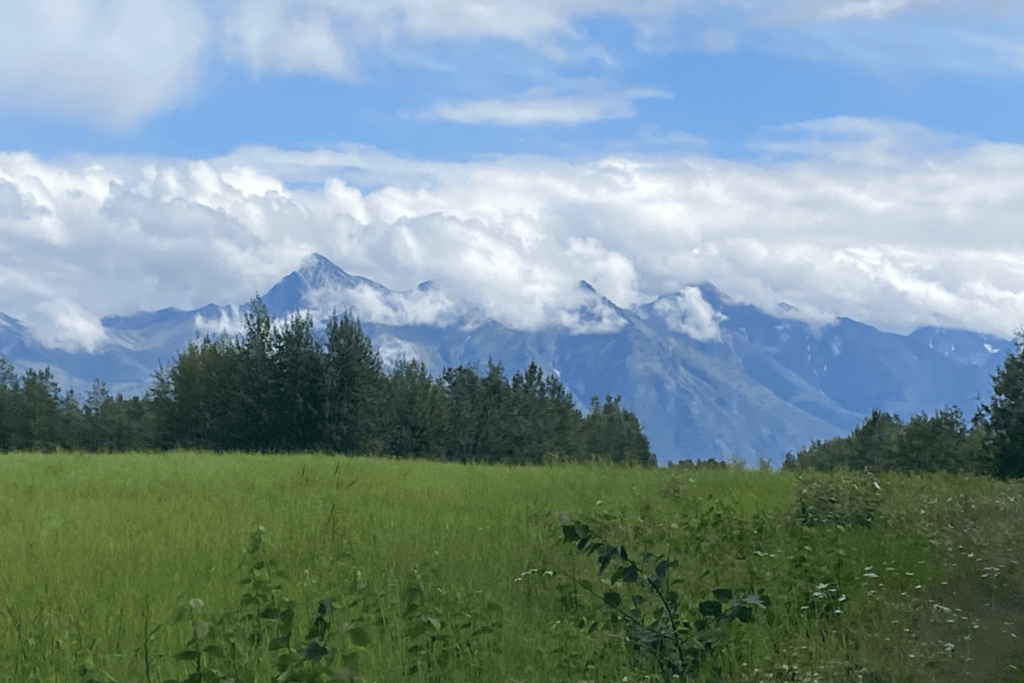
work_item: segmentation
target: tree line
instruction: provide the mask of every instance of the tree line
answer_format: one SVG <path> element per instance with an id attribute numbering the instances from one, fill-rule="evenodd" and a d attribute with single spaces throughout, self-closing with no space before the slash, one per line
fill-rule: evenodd
<path id="1" fill-rule="evenodd" d="M 795 455 L 787 453 L 783 467 L 788 469 L 809 468 L 831 470 L 841 467 L 877 471 L 951 472 L 996 476 L 1003 479 L 1024 477 L 1024 329 L 1016 334 L 1015 352 L 1011 352 L 993 376 L 993 394 L 989 403 L 980 405 L 969 425 L 965 423 L 961 410 L 955 406 L 944 408 L 931 415 L 920 413 L 904 423 L 899 416 L 876 410 L 848 435 L 825 441 L 815 441 Z"/>
<path id="2" fill-rule="evenodd" d="M 332 315 L 321 334 L 308 314 L 274 322 L 259 297 L 252 300 L 241 335 L 199 338 L 154 374 L 154 381 L 143 397 L 112 396 L 99 378 L 81 403 L 72 391 L 62 392 L 50 369 L 26 371 L 19 377 L 11 361 L 0 356 L 0 450 L 50 450 L 56 448 L 97 451 L 185 448 L 261 452 L 309 451 L 418 457 L 463 462 L 535 463 L 596 460 L 649 465 L 657 464 L 636 415 L 622 406 L 620 397 L 593 398 L 587 415 L 575 407 L 572 396 L 554 374 L 546 376 L 534 362 L 508 380 L 503 365 L 489 360 L 486 371 L 466 365 L 446 368 L 434 378 L 420 360 L 400 359 L 388 369 L 353 314 Z"/>

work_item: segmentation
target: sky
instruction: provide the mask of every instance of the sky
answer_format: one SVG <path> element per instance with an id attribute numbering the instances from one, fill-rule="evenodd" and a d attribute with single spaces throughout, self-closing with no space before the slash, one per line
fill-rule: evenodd
<path id="1" fill-rule="evenodd" d="M 95 351 L 106 341 L 102 317 L 162 308 L 245 303 L 319 252 L 347 271 L 400 291 L 434 279 L 450 301 L 472 301 L 498 320 L 523 329 L 557 323 L 585 280 L 620 307 L 635 306 L 676 291 L 699 312 L 690 284 L 710 282 L 734 298 L 769 309 L 786 301 L 795 317 L 821 324 L 843 315 L 897 333 L 933 324 L 1011 336 L 1024 319 L 1024 0 L 493 0 L 5 0 L 0 21 L 0 312 L 19 319 L 47 346 Z"/>

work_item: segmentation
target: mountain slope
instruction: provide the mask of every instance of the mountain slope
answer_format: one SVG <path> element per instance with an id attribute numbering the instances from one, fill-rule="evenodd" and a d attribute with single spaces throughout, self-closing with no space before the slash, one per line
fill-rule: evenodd
<path id="1" fill-rule="evenodd" d="M 924 328 L 906 336 L 886 333 L 846 318 L 818 328 L 791 318 L 794 309 L 781 304 L 776 315 L 734 301 L 706 282 L 631 309 L 620 308 L 581 281 L 577 308 L 557 312 L 561 323 L 533 331 L 515 330 L 487 317 L 481 307 L 449 299 L 441 287 L 429 282 L 399 293 L 371 280 L 351 275 L 315 253 L 261 297 L 275 318 L 305 310 L 321 321 L 333 312 L 353 309 L 388 363 L 401 356 L 421 358 L 435 375 L 448 366 L 501 361 L 510 374 L 534 361 L 561 379 L 584 411 L 592 396 L 621 395 L 625 406 L 637 413 L 660 461 L 736 457 L 749 461 L 763 456 L 778 464 L 787 451 L 794 451 L 811 441 L 846 433 L 875 408 L 908 416 L 957 403 L 972 415 L 977 395 L 988 398 L 992 373 L 1013 345 L 1006 340 L 967 331 Z M 189 312 L 170 308 L 103 319 L 107 341 L 91 354 L 43 348 L 19 322 L 0 314 L 0 352 L 22 367 L 52 365 L 59 380 L 83 396 L 96 376 L 105 380 L 112 391 L 142 393 L 160 364 L 168 365 L 198 333 L 239 332 L 247 304 L 227 306 L 210 305 Z"/>

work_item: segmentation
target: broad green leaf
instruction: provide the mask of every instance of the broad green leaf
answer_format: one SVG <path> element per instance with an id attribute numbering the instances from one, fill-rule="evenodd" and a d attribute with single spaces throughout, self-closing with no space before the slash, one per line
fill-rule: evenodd
<path id="1" fill-rule="evenodd" d="M 203 652 L 209 655 L 221 658 L 225 657 L 224 653 L 220 646 L 216 645 L 211 645 L 204 648 Z"/>
<path id="2" fill-rule="evenodd" d="M 713 595 L 717 601 L 726 602 L 732 600 L 733 594 L 731 589 L 725 588 L 719 588 L 713 590 Z"/>
<path id="3" fill-rule="evenodd" d="M 661 560 L 656 566 L 654 574 L 654 581 L 659 584 L 662 584 L 667 576 L 670 565 L 669 561 L 665 560 Z"/>
<path id="4" fill-rule="evenodd" d="M 698 610 L 701 615 L 715 617 L 721 616 L 722 610 L 722 603 L 716 600 L 704 601 L 699 604 Z"/>
<path id="5" fill-rule="evenodd" d="M 359 647 L 366 647 L 371 641 L 366 629 L 356 627 L 352 629 L 349 633 L 354 644 Z"/>

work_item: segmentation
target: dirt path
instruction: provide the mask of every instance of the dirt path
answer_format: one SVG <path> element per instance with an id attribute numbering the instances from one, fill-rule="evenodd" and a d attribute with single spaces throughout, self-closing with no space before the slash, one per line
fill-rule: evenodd
<path id="1" fill-rule="evenodd" d="M 1019 576 L 1004 576 L 991 569 L 979 571 L 974 565 L 968 565 L 946 586 L 931 592 L 926 607 L 919 616 L 920 622 L 914 630 L 920 650 L 916 655 L 927 658 L 926 670 L 934 674 L 929 680 L 938 683 L 960 683 L 970 681 L 989 683 L 1024 683 L 1024 584 Z"/>

